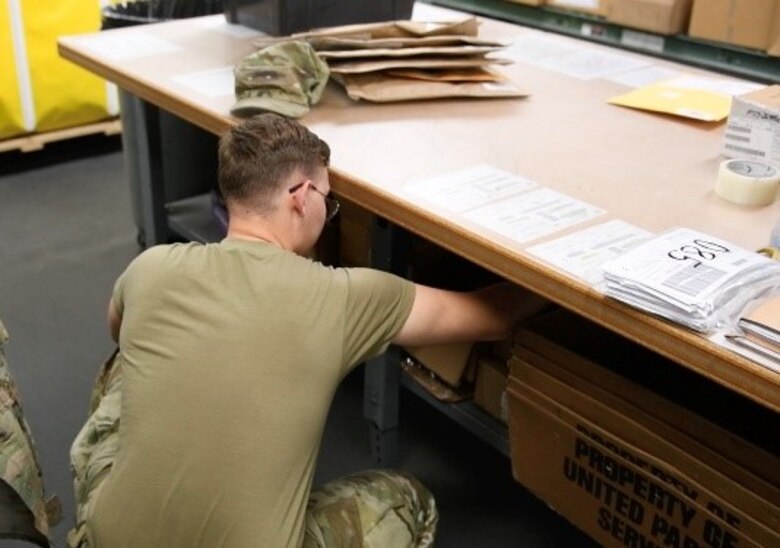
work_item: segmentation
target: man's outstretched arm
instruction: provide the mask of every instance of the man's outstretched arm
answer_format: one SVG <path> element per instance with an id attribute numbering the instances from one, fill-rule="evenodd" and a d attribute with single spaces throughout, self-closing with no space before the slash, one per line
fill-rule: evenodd
<path id="1" fill-rule="evenodd" d="M 415 346 L 479 340 L 496 340 L 507 337 L 520 319 L 531 316 L 542 309 L 548 301 L 522 288 L 507 282 L 493 285 L 483 289 L 469 292 L 455 292 L 417 285 L 414 304 L 406 322 L 394 339 L 394 343 L 407 346 Z"/>

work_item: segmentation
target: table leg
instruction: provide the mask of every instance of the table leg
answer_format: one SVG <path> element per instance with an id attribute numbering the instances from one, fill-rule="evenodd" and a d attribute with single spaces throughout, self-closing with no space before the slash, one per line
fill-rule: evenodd
<path id="1" fill-rule="evenodd" d="M 367 362 L 365 368 L 364 393 L 364 416 L 368 421 L 372 456 L 377 464 L 382 467 L 391 467 L 397 465 L 398 406 L 400 387 L 400 350 L 392 346 L 385 354 Z M 372 246 L 371 265 L 376 268 L 402 275 L 407 264 L 408 246 L 408 233 L 382 219 L 376 219 L 372 228 Z"/>
<path id="2" fill-rule="evenodd" d="M 159 108 L 121 89 L 119 94 L 123 128 L 123 147 L 134 218 L 138 233 L 139 244 L 145 247 L 167 242 L 169 237 L 165 205 L 161 144 L 159 122 Z"/>

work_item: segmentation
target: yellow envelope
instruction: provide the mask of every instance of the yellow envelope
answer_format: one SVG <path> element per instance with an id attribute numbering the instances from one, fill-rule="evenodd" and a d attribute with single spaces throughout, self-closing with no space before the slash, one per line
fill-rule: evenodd
<path id="1" fill-rule="evenodd" d="M 670 114 L 703 121 L 718 122 L 723 120 L 729 115 L 731 104 L 731 95 L 715 91 L 675 85 L 675 81 L 671 80 L 639 88 L 625 94 L 611 98 L 608 102 L 612 104 L 645 110 Z"/>

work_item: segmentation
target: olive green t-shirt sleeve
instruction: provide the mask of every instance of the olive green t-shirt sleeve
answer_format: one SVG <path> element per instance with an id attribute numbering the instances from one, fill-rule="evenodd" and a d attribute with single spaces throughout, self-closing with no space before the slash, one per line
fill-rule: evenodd
<path id="1" fill-rule="evenodd" d="M 345 270 L 347 278 L 347 292 L 343 341 L 343 366 L 348 369 L 359 363 L 384 352 L 389 344 L 405 323 L 411 311 L 415 296 L 414 284 L 397 276 L 384 272 L 371 269 L 356 268 Z"/>
<path id="2" fill-rule="evenodd" d="M 135 283 L 146 280 L 151 274 L 159 271 L 161 262 L 167 254 L 171 246 L 163 245 L 159 245 L 147 249 L 132 260 L 125 270 L 119 277 L 115 283 L 112 295 L 112 301 L 117 312 L 121 317 L 124 313 L 125 301 L 128 288 L 131 278 Z"/>
<path id="3" fill-rule="evenodd" d="M 120 317 L 123 315 L 124 309 L 124 292 L 127 276 L 127 270 L 125 270 L 115 282 L 112 295 L 112 300 L 114 308 Z"/>

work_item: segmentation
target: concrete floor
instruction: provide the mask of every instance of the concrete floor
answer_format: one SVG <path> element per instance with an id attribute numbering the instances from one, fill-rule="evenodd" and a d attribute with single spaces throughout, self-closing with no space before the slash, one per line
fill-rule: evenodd
<path id="1" fill-rule="evenodd" d="M 119 139 L 100 136 L 49 145 L 44 151 L 24 154 L 12 152 L 0 154 L 0 316 L 12 336 L 6 353 L 21 393 L 25 413 L 37 445 L 47 491 L 60 495 L 66 519 L 54 530 L 54 545 L 62 547 L 75 510 L 69 466 L 69 447 L 85 418 L 92 381 L 100 363 L 113 347 L 105 326 L 105 308 L 115 279 L 138 251 Z M 437 545 L 445 547 L 516 547 L 589 546 L 595 544 L 512 480 L 509 460 L 441 415 L 410 393 L 404 393 L 401 404 L 400 466 L 416 474 L 435 494 L 442 512 Z M 347 377 L 335 399 L 324 438 L 315 481 L 320 483 L 355 470 L 372 467 L 362 410 L 362 369 Z M 0 546 L 29 546 L 22 542 L 0 541 Z"/>

